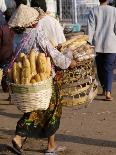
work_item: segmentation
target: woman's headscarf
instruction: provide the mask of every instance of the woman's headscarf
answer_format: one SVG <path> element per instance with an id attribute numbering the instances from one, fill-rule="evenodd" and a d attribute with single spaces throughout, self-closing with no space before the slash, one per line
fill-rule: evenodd
<path id="1" fill-rule="evenodd" d="M 36 22 L 39 16 L 39 12 L 35 9 L 31 7 L 21 4 L 15 12 L 11 17 L 9 22 L 8 23 L 10 27 L 29 27 L 31 23 L 33 23 L 35 20 Z"/>

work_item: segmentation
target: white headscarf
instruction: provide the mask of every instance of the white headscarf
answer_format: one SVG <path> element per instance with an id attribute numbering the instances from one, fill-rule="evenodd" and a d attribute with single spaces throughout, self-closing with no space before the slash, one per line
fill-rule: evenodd
<path id="1" fill-rule="evenodd" d="M 7 8 L 5 2 L 5 0 L 0 0 L 0 10 L 3 12 L 5 12 Z"/>

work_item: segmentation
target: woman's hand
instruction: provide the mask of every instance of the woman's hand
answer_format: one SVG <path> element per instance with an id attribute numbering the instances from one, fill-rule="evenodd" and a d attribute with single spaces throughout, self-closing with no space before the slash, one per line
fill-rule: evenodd
<path id="1" fill-rule="evenodd" d="M 70 68 L 72 68 L 76 67 L 77 64 L 75 60 L 72 60 L 70 66 Z"/>
<path id="2" fill-rule="evenodd" d="M 56 46 L 57 50 L 61 51 L 62 45 L 63 44 L 58 44 L 57 48 Z"/>

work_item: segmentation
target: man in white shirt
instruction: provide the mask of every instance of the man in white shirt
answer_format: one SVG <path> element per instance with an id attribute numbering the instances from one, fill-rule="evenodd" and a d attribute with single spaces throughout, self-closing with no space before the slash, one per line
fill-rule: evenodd
<path id="1" fill-rule="evenodd" d="M 113 99 L 111 95 L 112 87 L 113 73 L 114 65 L 116 58 L 116 8 L 108 5 L 107 6 L 108 2 L 107 0 L 99 0 L 101 5 L 92 9 L 89 15 L 88 22 L 88 29 L 89 41 L 91 44 L 95 46 L 96 58 L 97 71 L 100 82 L 103 89 L 103 94 L 107 95 L 106 96 L 106 100 L 109 101 L 110 101 Z"/>
<path id="2" fill-rule="evenodd" d="M 39 22 L 39 26 L 40 24 L 42 28 L 47 37 L 54 47 L 60 47 L 60 45 L 66 41 L 63 30 L 63 28 L 60 24 L 59 21 L 58 21 L 53 17 L 47 14 L 45 14 L 41 19 Z M 31 0 L 31 6 L 34 7 L 38 7 L 42 8 L 45 13 L 47 11 L 47 7 L 44 5 L 44 1 L 42 0 Z"/>

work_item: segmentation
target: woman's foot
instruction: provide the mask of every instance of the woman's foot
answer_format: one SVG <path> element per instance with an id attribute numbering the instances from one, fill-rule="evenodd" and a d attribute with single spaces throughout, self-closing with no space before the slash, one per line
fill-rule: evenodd
<path id="1" fill-rule="evenodd" d="M 13 147 L 15 151 L 18 155 L 23 155 L 23 151 L 21 147 L 21 145 L 20 147 L 14 139 L 13 138 L 12 143 Z"/>
<path id="2" fill-rule="evenodd" d="M 45 155 L 58 155 L 54 152 L 45 152 Z"/>
<path id="3" fill-rule="evenodd" d="M 59 146 L 53 149 L 47 150 L 45 153 L 45 155 L 56 155 L 57 152 L 63 152 L 67 149 L 66 148 L 65 146 Z"/>
<path id="4" fill-rule="evenodd" d="M 13 140 L 13 142 L 14 140 L 21 149 L 22 146 L 22 140 L 21 136 L 16 135 Z"/>
<path id="5" fill-rule="evenodd" d="M 104 100 L 108 101 L 112 101 L 113 99 L 112 95 L 111 97 L 111 92 L 106 92 L 106 99 Z"/>
<path id="6" fill-rule="evenodd" d="M 16 135 L 12 141 L 13 148 L 14 148 L 17 153 L 17 154 L 22 155 L 23 155 L 22 145 L 21 136 Z"/>

